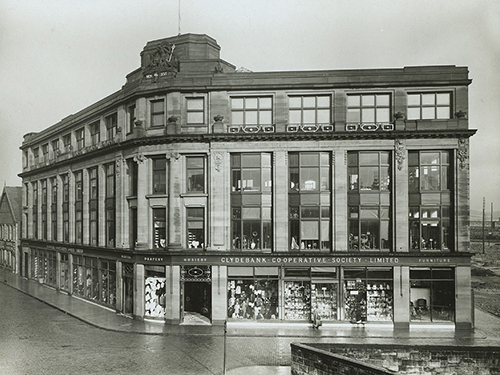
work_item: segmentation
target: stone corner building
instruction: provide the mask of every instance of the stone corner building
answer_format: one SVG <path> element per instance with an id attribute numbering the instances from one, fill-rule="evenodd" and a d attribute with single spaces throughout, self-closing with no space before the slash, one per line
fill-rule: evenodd
<path id="1" fill-rule="evenodd" d="M 225 321 L 307 322 L 315 310 L 328 322 L 376 322 L 403 328 L 422 322 L 466 328 L 473 327 L 469 243 L 469 139 L 476 131 L 468 129 L 468 67 L 425 66 L 396 69 L 256 72 L 236 68 L 220 58 L 220 46 L 207 35 L 187 34 L 148 42 L 141 53 L 141 67 L 129 74 L 122 89 L 38 133 L 27 134 L 21 147 L 23 154 L 23 206 L 22 275 L 136 318 L 165 320 L 169 324 L 221 324 Z"/>

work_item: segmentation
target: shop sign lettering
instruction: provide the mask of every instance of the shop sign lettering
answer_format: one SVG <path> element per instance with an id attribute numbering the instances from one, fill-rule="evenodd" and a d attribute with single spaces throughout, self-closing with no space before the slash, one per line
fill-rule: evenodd
<path id="1" fill-rule="evenodd" d="M 323 257 L 272 257 L 268 258 L 256 257 L 221 257 L 220 262 L 228 264 L 303 264 L 360 264 L 364 263 L 379 264 L 395 264 L 399 263 L 399 258 L 393 257 L 374 257 L 370 258 L 348 257 L 335 257 L 331 258 Z"/>
<path id="2" fill-rule="evenodd" d="M 447 258 L 419 258 L 418 261 L 420 263 L 451 263 L 451 259 Z"/>
<path id="3" fill-rule="evenodd" d="M 150 261 L 159 262 L 163 262 L 163 257 L 144 257 L 144 261 Z"/>

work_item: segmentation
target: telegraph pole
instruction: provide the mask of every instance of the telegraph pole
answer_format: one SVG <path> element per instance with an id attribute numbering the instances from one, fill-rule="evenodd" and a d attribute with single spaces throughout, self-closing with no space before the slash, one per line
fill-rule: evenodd
<path id="1" fill-rule="evenodd" d="M 485 197 L 483 197 L 483 214 L 482 231 L 482 242 L 483 254 L 485 254 Z"/>

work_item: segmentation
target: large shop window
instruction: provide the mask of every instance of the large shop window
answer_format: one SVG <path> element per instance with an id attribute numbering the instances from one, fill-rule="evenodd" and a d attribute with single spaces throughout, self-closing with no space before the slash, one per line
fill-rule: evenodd
<path id="1" fill-rule="evenodd" d="M 453 188 L 453 171 L 449 151 L 410 151 L 408 155 L 409 175 L 408 179 L 409 189 L 409 243 L 412 251 L 440 250 L 445 251 L 453 251 L 454 247 L 453 234 Z"/>
<path id="2" fill-rule="evenodd" d="M 205 248 L 204 219 L 204 207 L 190 207 L 186 208 L 187 224 L 187 230 L 188 248 Z"/>
<path id="3" fill-rule="evenodd" d="M 410 305 L 411 321 L 453 322 L 455 317 L 455 280 L 453 268 L 412 268 L 410 271 Z"/>
<path id="4" fill-rule="evenodd" d="M 333 267 L 315 267 L 311 268 L 284 268 L 284 298 L 283 303 L 285 320 L 310 320 L 315 310 L 323 320 L 337 320 L 338 314 L 338 279 L 337 268 Z"/>
<path id="5" fill-rule="evenodd" d="M 289 195 L 289 238 L 291 250 L 308 250 L 331 249 L 331 193 L 330 189 L 331 169 L 331 163 L 330 152 L 302 152 L 300 153 L 290 153 L 288 157 L 290 186 Z"/>
<path id="6" fill-rule="evenodd" d="M 278 267 L 228 267 L 228 318 L 247 320 L 270 320 L 279 319 L 278 302 L 278 277 L 279 271 Z"/>
<path id="7" fill-rule="evenodd" d="M 391 232 L 391 152 L 348 152 L 348 178 L 349 190 L 348 194 L 349 236 L 349 250 L 381 250 L 388 251 L 392 249 Z"/>
<path id="8" fill-rule="evenodd" d="M 116 262 L 108 260 L 100 260 L 99 262 L 100 284 L 99 289 L 100 287 L 100 301 L 110 306 L 114 307 L 116 304 Z"/>
<path id="9" fill-rule="evenodd" d="M 60 286 L 61 290 L 68 291 L 69 291 L 70 275 L 69 260 L 69 256 L 65 253 L 61 253 L 60 268 Z"/>
<path id="10" fill-rule="evenodd" d="M 356 94 L 356 95 L 347 95 L 347 122 L 350 123 L 390 123 L 390 101 L 391 97 L 390 94 Z"/>
<path id="11" fill-rule="evenodd" d="M 289 124 L 294 125 L 329 125 L 331 122 L 331 95 L 322 95 L 320 96 L 289 96 Z"/>
<path id="12" fill-rule="evenodd" d="M 165 266 L 145 266 L 145 317 L 160 318 L 164 318 L 166 306 L 166 287 Z"/>
<path id="13" fill-rule="evenodd" d="M 377 321 L 392 321 L 393 317 L 393 268 L 364 268 L 344 268 L 344 283 L 343 287 L 344 303 L 344 313 L 343 320 L 352 322 Z"/>
<path id="14" fill-rule="evenodd" d="M 56 264 L 57 256 L 56 252 L 36 249 L 32 249 L 31 260 L 31 277 L 43 283 L 56 287 Z"/>
<path id="15" fill-rule="evenodd" d="M 272 180 L 271 153 L 249 153 L 247 154 L 231 154 L 231 176 L 232 190 L 231 195 L 232 223 L 232 249 L 252 250 L 272 249 Z"/>
<path id="16" fill-rule="evenodd" d="M 451 93 L 439 93 L 427 92 L 425 93 L 408 93 L 407 98 L 407 102 L 408 106 L 407 111 L 407 116 L 408 120 L 416 120 L 451 119 Z"/>

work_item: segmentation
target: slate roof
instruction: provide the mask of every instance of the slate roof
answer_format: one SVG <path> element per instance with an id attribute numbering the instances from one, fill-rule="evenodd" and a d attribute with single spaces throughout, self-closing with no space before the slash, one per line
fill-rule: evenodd
<path id="1" fill-rule="evenodd" d="M 21 222 L 22 212 L 22 187 L 4 186 L 4 190 L 0 199 L 0 208 L 6 204 L 15 222 Z M 1 218 L 1 221 L 4 221 L 4 218 Z"/>

